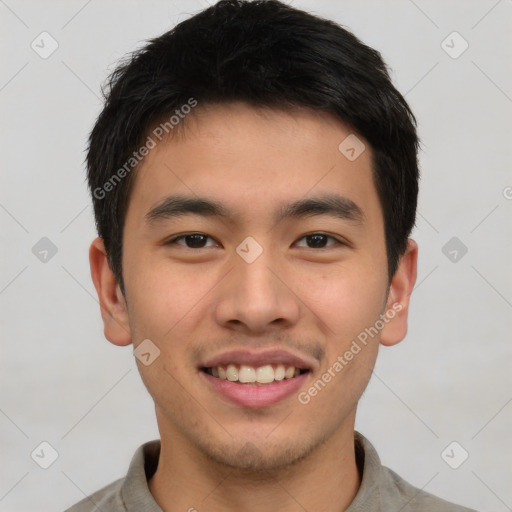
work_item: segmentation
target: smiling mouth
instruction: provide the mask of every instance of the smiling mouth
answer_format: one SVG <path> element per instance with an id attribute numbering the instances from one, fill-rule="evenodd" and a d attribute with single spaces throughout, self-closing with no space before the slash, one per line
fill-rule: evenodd
<path id="1" fill-rule="evenodd" d="M 226 364 L 228 365 L 220 365 L 213 367 L 202 367 L 200 370 L 215 378 L 222 380 L 226 380 L 235 384 L 264 386 L 275 384 L 285 380 L 293 379 L 305 373 L 309 373 L 310 370 L 297 368 L 291 365 L 275 364 L 268 364 L 257 367 L 246 365 Z"/>

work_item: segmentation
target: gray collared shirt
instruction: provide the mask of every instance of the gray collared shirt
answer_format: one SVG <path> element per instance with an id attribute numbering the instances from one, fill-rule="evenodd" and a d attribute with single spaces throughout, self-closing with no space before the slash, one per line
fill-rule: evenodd
<path id="1" fill-rule="evenodd" d="M 387 467 L 382 466 L 376 450 L 368 440 L 359 433 L 355 432 L 356 459 L 362 472 L 362 481 L 357 494 L 346 512 L 475 512 L 475 511 L 443 500 L 412 486 Z M 69 508 L 64 512 L 163 512 L 150 493 L 147 481 L 156 471 L 160 450 L 160 440 L 153 440 L 142 445 L 136 450 L 129 467 L 126 477 L 115 481 Z"/>

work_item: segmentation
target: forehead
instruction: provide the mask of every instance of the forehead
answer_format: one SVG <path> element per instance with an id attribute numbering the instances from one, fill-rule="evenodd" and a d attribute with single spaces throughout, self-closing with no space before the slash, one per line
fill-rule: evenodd
<path id="1" fill-rule="evenodd" d="M 366 218 L 379 217 L 380 207 L 373 180 L 372 159 L 370 147 L 347 126 L 329 114 L 304 108 L 291 111 L 251 107 L 242 102 L 204 107 L 198 106 L 167 139 L 157 141 L 136 172 L 128 208 L 127 219 L 135 214 L 138 222 L 168 196 L 174 194 L 191 197 L 207 197 L 226 206 L 226 210 L 241 222 L 266 218 L 270 221 L 276 217 L 276 206 L 290 203 L 312 196 L 338 194 L 359 206 Z"/>

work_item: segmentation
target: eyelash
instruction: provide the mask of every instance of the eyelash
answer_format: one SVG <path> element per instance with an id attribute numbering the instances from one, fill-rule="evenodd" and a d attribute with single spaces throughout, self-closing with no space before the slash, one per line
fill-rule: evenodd
<path id="1" fill-rule="evenodd" d="M 204 233 L 198 232 L 192 232 L 176 236 L 167 241 L 164 245 L 170 245 L 174 244 L 178 241 L 192 235 L 201 235 L 214 240 L 212 237 Z M 326 233 L 320 232 L 314 232 L 303 235 L 299 240 L 316 235 L 321 235 L 326 237 L 335 241 L 337 246 L 343 246 L 347 245 L 346 243 L 333 236 Z M 197 250 L 204 249 L 207 247 L 203 247 L 196 249 L 190 247 L 184 246 L 184 248 L 188 249 Z M 321 249 L 327 249 L 333 247 L 332 245 L 330 246 L 318 248 Z"/>

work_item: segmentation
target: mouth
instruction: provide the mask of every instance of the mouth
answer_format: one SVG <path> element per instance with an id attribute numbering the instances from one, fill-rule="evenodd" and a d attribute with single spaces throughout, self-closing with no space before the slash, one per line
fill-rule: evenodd
<path id="1" fill-rule="evenodd" d="M 273 350 L 257 353 L 245 349 L 228 352 L 203 362 L 198 368 L 198 373 L 210 392 L 222 400 L 230 404 L 246 408 L 257 408 L 268 407 L 284 400 L 299 392 L 301 388 L 311 379 L 316 367 L 316 363 L 282 350 Z"/>
<path id="2" fill-rule="evenodd" d="M 214 378 L 243 385 L 267 386 L 275 384 L 285 380 L 293 379 L 311 371 L 307 368 L 299 368 L 292 365 L 276 364 L 267 364 L 257 367 L 249 365 L 231 363 L 226 365 L 220 365 L 209 367 L 201 367 L 200 370 Z"/>

